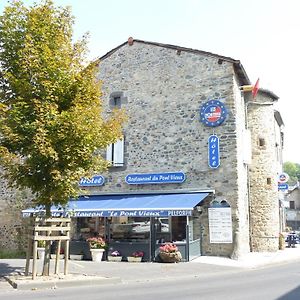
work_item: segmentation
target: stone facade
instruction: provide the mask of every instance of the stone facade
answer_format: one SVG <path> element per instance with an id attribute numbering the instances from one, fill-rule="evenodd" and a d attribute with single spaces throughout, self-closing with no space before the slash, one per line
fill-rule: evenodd
<path id="1" fill-rule="evenodd" d="M 252 109 L 246 117 L 246 100 L 239 87 L 249 83 L 242 67 L 238 61 L 204 52 L 184 48 L 134 40 L 132 45 L 124 43 L 100 59 L 99 64 L 99 77 L 102 81 L 104 109 L 109 112 L 109 100 L 112 94 L 117 93 L 123 96 L 121 107 L 125 109 L 129 117 L 128 123 L 124 129 L 126 162 L 123 168 L 114 168 L 106 175 L 108 179 L 104 187 L 93 192 L 109 193 L 117 191 L 121 193 L 172 190 L 215 190 L 216 199 L 226 200 L 232 208 L 233 229 L 235 240 L 233 244 L 209 244 L 208 212 L 209 202 L 204 203 L 205 209 L 199 221 L 203 227 L 203 253 L 210 255 L 238 255 L 249 251 L 250 244 L 254 251 L 273 250 L 278 238 L 278 195 L 275 180 L 278 171 L 273 167 L 278 165 L 274 149 L 275 141 L 275 123 L 273 106 L 258 106 L 256 110 Z M 162 184 L 158 187 L 154 185 L 142 186 L 132 186 L 125 183 L 124 178 L 127 174 L 140 173 L 168 172 L 177 170 L 187 174 L 187 180 L 181 185 Z M 204 126 L 199 120 L 199 107 L 210 99 L 222 99 L 228 110 L 229 114 L 223 125 L 213 128 Z M 251 166 L 253 177 L 249 178 L 249 171 L 243 154 L 249 152 L 248 145 L 243 142 L 248 123 L 251 130 L 262 132 L 267 141 L 268 149 L 264 154 L 256 155 L 257 149 L 253 147 L 253 158 Z M 221 166 L 212 170 L 207 164 L 208 138 L 212 134 L 216 134 L 220 139 L 220 152 Z M 262 184 L 255 193 L 254 180 L 267 182 L 267 177 L 271 179 L 271 184 Z M 252 137 L 252 143 L 256 143 L 256 137 Z M 249 179 L 252 187 L 249 194 Z M 266 97 L 259 94 L 258 99 Z M 264 204 L 260 201 L 263 196 Z"/>

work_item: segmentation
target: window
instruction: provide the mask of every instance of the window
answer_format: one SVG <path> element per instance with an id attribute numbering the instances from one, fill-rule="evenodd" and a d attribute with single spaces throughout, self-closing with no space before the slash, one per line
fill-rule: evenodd
<path id="1" fill-rule="evenodd" d="M 290 206 L 290 209 L 295 209 L 295 201 L 291 201 L 289 202 Z"/>
<path id="2" fill-rule="evenodd" d="M 112 106 L 116 108 L 121 108 L 121 97 L 116 97 L 112 98 Z"/>
<path id="3" fill-rule="evenodd" d="M 107 148 L 107 152 L 106 159 L 112 163 L 112 166 L 117 167 L 125 166 L 124 165 L 124 138 L 121 140 L 119 140 L 114 143 L 109 145 Z"/>
<path id="4" fill-rule="evenodd" d="M 127 103 L 127 98 L 125 97 L 123 92 L 119 92 L 117 91 L 112 93 L 111 93 L 109 97 L 109 105 L 110 109 L 119 109 L 123 106 L 122 105 Z"/>
<path id="5" fill-rule="evenodd" d="M 265 139 L 263 138 L 259 138 L 259 145 L 260 147 L 264 147 L 266 143 L 265 144 Z"/>

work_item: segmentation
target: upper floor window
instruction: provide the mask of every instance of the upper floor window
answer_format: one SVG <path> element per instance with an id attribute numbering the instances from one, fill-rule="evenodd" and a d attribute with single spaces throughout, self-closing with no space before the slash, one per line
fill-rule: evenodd
<path id="1" fill-rule="evenodd" d="M 107 148 L 106 159 L 111 162 L 112 166 L 117 167 L 125 166 L 124 165 L 124 138 L 120 140 L 119 140 L 114 143 L 109 145 Z"/>
<path id="2" fill-rule="evenodd" d="M 123 104 L 127 102 L 127 98 L 125 97 L 123 92 L 114 92 L 110 94 L 109 101 L 109 105 L 110 109 L 121 108 Z"/>

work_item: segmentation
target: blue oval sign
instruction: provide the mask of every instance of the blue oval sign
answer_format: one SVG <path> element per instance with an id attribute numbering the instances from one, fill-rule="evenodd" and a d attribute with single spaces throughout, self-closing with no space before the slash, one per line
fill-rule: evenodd
<path id="1" fill-rule="evenodd" d="M 217 100 L 210 100 L 205 103 L 200 109 L 200 121 L 207 126 L 211 127 L 215 127 L 220 125 L 225 121 L 227 114 L 227 110 L 225 106 L 221 101 Z"/>

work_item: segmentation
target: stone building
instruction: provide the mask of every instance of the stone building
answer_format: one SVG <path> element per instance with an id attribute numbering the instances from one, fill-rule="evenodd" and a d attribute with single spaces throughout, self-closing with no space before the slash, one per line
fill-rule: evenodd
<path id="1" fill-rule="evenodd" d="M 204 51 L 128 38 L 128 42 L 123 43 L 100 58 L 98 78 L 102 81 L 102 97 L 105 114 L 109 115 L 113 109 L 124 109 L 129 117 L 124 129 L 123 139 L 109 146 L 105 154 L 113 164 L 106 173 L 81 182 L 85 195 L 74 204 L 73 211 L 78 227 L 77 237 L 98 233 L 105 235 L 114 249 L 123 251 L 144 250 L 147 260 L 155 260 L 160 246 L 168 241 L 176 242 L 186 261 L 201 255 L 213 255 L 237 257 L 250 251 L 277 251 L 280 228 L 277 177 L 281 171 L 282 161 L 281 155 L 283 143 L 282 127 L 283 123 L 279 112 L 273 109 L 278 97 L 269 91 L 260 88 L 255 98 L 242 87 L 252 85 L 240 61 Z"/>

